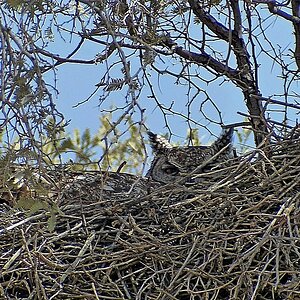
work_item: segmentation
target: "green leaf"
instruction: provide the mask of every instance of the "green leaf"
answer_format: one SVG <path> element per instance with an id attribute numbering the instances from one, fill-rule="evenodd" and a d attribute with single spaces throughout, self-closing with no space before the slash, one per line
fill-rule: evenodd
<path id="1" fill-rule="evenodd" d="M 56 214 L 54 210 L 51 210 L 50 212 L 50 216 L 47 221 L 48 228 L 50 232 L 53 232 L 55 228 L 57 220 Z"/>

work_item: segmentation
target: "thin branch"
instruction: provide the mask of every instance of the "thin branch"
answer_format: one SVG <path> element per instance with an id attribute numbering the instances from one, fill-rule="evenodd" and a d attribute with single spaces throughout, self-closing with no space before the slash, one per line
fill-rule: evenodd
<path id="1" fill-rule="evenodd" d="M 300 20 L 299 16 L 295 15 L 288 14 L 288 13 L 278 8 L 279 7 L 285 6 L 286 5 L 282 5 L 273 0 L 252 0 L 252 3 L 257 4 L 267 4 L 269 11 L 273 14 L 275 14 L 287 20 L 297 24 L 300 24 Z M 292 2 L 294 2 L 293 0 Z"/>
<path id="2" fill-rule="evenodd" d="M 235 81 L 237 85 L 243 89 L 247 89 L 249 85 L 247 78 L 241 77 L 240 72 L 226 65 L 215 59 L 204 51 L 202 53 L 198 53 L 191 51 L 186 50 L 182 47 L 177 45 L 177 43 L 173 41 L 168 37 L 165 37 L 164 43 L 168 48 L 172 49 L 174 53 L 178 54 L 181 57 L 193 62 L 212 69 L 217 72 L 220 76 L 225 75 L 229 78 Z"/>

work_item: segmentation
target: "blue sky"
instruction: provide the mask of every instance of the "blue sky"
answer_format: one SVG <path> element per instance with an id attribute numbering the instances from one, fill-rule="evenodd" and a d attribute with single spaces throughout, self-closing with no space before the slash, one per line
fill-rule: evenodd
<path id="1" fill-rule="evenodd" d="M 57 96 L 57 107 L 65 116 L 67 120 L 72 120 L 67 130 L 71 132 L 75 127 L 82 131 L 86 128 L 90 128 L 92 133 L 96 133 L 99 126 L 99 117 L 103 109 L 107 109 L 113 105 L 120 106 L 124 102 L 127 92 L 126 87 L 119 91 L 111 93 L 110 97 L 99 107 L 99 98 L 102 94 L 99 89 L 89 101 L 75 108 L 76 104 L 88 98 L 106 70 L 106 65 L 103 63 L 92 65 L 66 64 L 59 66 L 56 70 L 56 87 L 59 92 Z M 198 87 L 204 90 L 219 108 L 222 113 L 222 120 L 226 124 L 241 122 L 245 119 L 236 112 L 247 113 L 241 90 L 233 86 L 232 82 L 224 81 L 223 77 L 208 85 L 203 82 L 197 81 Z M 175 84 L 175 79 L 167 75 L 158 76 L 149 68 L 149 74 L 158 99 L 167 106 L 175 102 L 174 109 L 179 113 L 186 114 L 188 101 L 187 86 Z M 275 97 L 274 95 L 283 93 L 282 86 L 281 70 L 266 53 L 261 53 L 257 50 L 259 69 L 259 79 L 261 92 L 263 97 Z M 272 16 L 264 22 L 265 31 L 277 52 L 284 51 L 288 53 L 288 48 L 293 49 L 294 45 L 292 33 L 293 29 L 289 22 L 280 20 L 276 16 Z M 149 99 L 150 91 L 146 86 L 139 97 L 139 104 L 146 109 L 147 120 L 146 124 L 151 131 L 159 133 L 165 133 L 169 131 L 165 128 L 164 118 L 157 108 L 153 100 Z M 199 108 L 205 99 L 205 93 L 199 94 L 191 109 L 191 117 L 208 128 L 216 137 L 222 129 L 212 122 L 208 122 L 200 112 Z M 167 119 L 174 134 L 172 141 L 182 141 L 186 136 L 188 126 L 185 119 L 170 115 Z M 56 39 L 50 44 L 50 48 L 54 53 L 58 53 L 62 56 L 70 52 L 77 43 L 75 35 L 71 43 Z M 92 59 L 101 51 L 100 46 L 94 43 L 87 42 L 75 58 Z M 156 66 L 162 69 L 178 70 L 178 67 L 170 57 L 157 58 Z M 215 139 L 205 128 L 199 128 L 199 134 L 204 144 L 208 143 Z M 213 120 L 218 121 L 218 114 L 212 105 L 206 103 L 205 108 L 206 115 Z M 207 70 L 192 65 L 191 70 L 198 68 L 201 75 L 206 79 L 210 77 Z M 272 49 L 260 34 L 258 39 L 273 56 Z M 134 70 L 138 53 L 132 56 L 131 62 Z M 274 118 L 282 119 L 282 113 L 273 113 Z M 111 74 L 117 76 L 118 68 L 112 70 Z M 46 76 L 50 79 L 53 74 L 49 72 Z M 226 46 L 223 50 L 226 56 Z M 298 88 L 296 83 L 294 89 Z M 292 120 L 294 116 L 292 111 Z"/>

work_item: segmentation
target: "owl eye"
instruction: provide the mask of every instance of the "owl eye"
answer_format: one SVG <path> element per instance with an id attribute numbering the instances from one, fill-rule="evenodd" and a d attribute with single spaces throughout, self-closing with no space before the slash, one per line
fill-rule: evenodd
<path id="1" fill-rule="evenodd" d="M 162 169 L 166 174 L 171 175 L 177 175 L 179 173 L 179 169 L 177 167 L 170 165 L 166 165 L 168 166 L 163 166 Z"/>

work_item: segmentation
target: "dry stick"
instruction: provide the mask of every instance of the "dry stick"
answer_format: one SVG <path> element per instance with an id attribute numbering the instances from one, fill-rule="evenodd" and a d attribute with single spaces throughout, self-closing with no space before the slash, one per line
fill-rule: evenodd
<path id="1" fill-rule="evenodd" d="M 92 233 L 87 239 L 85 243 L 79 252 L 77 257 L 75 260 L 66 271 L 62 276 L 60 280 L 60 285 L 62 285 L 68 276 L 74 271 L 81 260 L 82 260 L 83 256 L 91 244 L 95 237 L 95 233 Z"/>
<path id="2" fill-rule="evenodd" d="M 243 177 L 248 171 L 247 169 L 241 173 L 237 176 L 233 178 L 234 182 L 230 184 L 227 180 L 234 175 L 232 174 L 231 174 L 225 178 L 218 182 L 213 185 L 209 190 L 212 193 L 225 186 L 230 186 L 236 183 L 238 179 Z M 199 196 L 193 198 L 185 200 L 182 202 L 175 203 L 175 204 L 170 207 L 174 207 L 179 206 L 182 204 L 186 204 L 194 202 L 194 201 L 199 199 Z M 256 152 L 252 153 L 251 152 L 250 158 L 247 159 L 241 162 L 237 167 L 237 168 L 234 173 L 238 173 L 236 172 L 241 169 L 246 163 L 254 157 L 255 153 Z M 198 168 L 200 168 L 200 169 L 212 160 L 213 160 L 215 156 L 219 155 L 220 152 L 219 152 L 209 160 L 204 163 L 200 166 L 195 169 L 195 170 L 188 175 L 189 176 L 195 172 L 197 172 Z M 209 175 L 217 171 L 206 173 L 201 174 L 197 174 L 194 178 L 197 178 Z M 236 166 L 232 166 L 218 171 L 219 172 L 225 170 L 236 168 Z M 221 150 L 222 151 L 226 149 L 226 147 Z"/>
<path id="3" fill-rule="evenodd" d="M 49 239 L 49 243 L 52 243 L 61 239 L 70 235 L 70 233 L 76 231 L 76 229 L 80 228 L 81 227 L 83 223 L 81 222 L 80 222 L 73 227 L 56 236 L 52 236 L 54 237 L 51 239 Z M 79 217 L 78 219 L 80 219 Z"/>
<path id="4" fill-rule="evenodd" d="M 263 236 L 259 242 L 248 250 L 238 261 L 232 264 L 228 271 L 229 274 L 237 265 L 241 264 L 241 262 L 246 260 L 247 258 L 249 262 L 251 262 L 256 254 L 267 240 L 268 240 L 270 232 L 271 232 L 275 224 L 278 220 L 278 217 L 285 213 L 286 209 L 289 209 L 289 202 L 290 202 L 292 198 L 290 198 L 285 202 L 283 203 L 276 215 L 268 227 Z"/>
<path id="5" fill-rule="evenodd" d="M 56 263 L 47 258 L 47 257 L 40 252 L 36 251 L 32 253 L 37 257 L 37 258 L 39 261 L 48 266 L 52 269 L 59 270 L 65 270 L 67 267 L 66 263 L 65 265 Z"/>
<path id="6" fill-rule="evenodd" d="M 259 275 L 257 280 L 256 285 L 250 300 L 253 300 L 258 299 L 256 297 L 259 290 L 261 281 L 262 281 L 262 277 L 264 274 L 264 273 L 271 262 L 274 258 L 274 255 L 265 265 L 263 269 L 259 272 Z"/>
<path id="7" fill-rule="evenodd" d="M 3 275 L 4 275 L 6 270 L 8 270 L 13 263 L 21 254 L 21 253 L 25 246 L 24 245 L 20 247 L 6 263 L 2 268 L 1 272 L 2 274 Z M 26 247 L 34 240 L 34 236 L 32 237 L 25 242 Z"/>
<path id="8" fill-rule="evenodd" d="M 92 282 L 91 286 L 92 284 L 92 289 L 96 298 L 96 300 L 100 300 L 100 298 L 98 296 L 96 288 L 94 282 Z"/>
<path id="9" fill-rule="evenodd" d="M 23 230 L 21 230 L 22 237 L 24 242 L 24 247 L 26 251 L 27 255 L 28 258 L 32 267 L 34 275 L 33 277 L 34 279 L 37 293 L 37 297 L 40 299 L 47 299 L 45 288 L 40 277 L 40 272 L 38 272 L 38 268 L 39 264 L 33 257 L 34 256 L 34 252 L 30 250 L 26 241 L 25 235 Z M 32 236 L 35 238 L 35 242 L 32 243 L 36 245 L 35 246 L 34 248 L 36 248 L 37 241 L 37 237 L 36 233 Z M 42 296 L 39 294 L 42 293 Z"/>
<path id="10" fill-rule="evenodd" d="M 161 244 L 161 240 L 160 240 L 147 231 L 143 230 L 140 226 L 138 226 L 135 220 L 130 213 L 129 218 L 129 223 L 128 223 L 124 221 L 124 223 L 127 223 L 127 226 L 132 225 L 134 229 L 135 230 L 142 235 L 146 236 L 147 237 L 152 241 L 156 243 Z"/>
<path id="11" fill-rule="evenodd" d="M 33 220 L 38 220 L 45 216 L 45 213 L 40 213 L 42 214 L 35 215 L 27 218 L 11 225 L 5 228 L 0 230 L 0 234 L 5 233 L 8 231 L 9 231 L 17 227 L 27 223 Z"/>
<path id="12" fill-rule="evenodd" d="M 180 268 L 177 272 L 177 273 L 173 279 L 170 283 L 168 287 L 168 289 L 172 289 L 171 288 L 174 283 L 178 278 L 181 274 L 183 270 L 189 261 L 189 260 L 192 255 L 194 251 L 195 247 L 197 244 L 199 240 L 199 236 L 198 235 L 195 239 L 193 244 L 190 250 L 188 255 Z"/>

